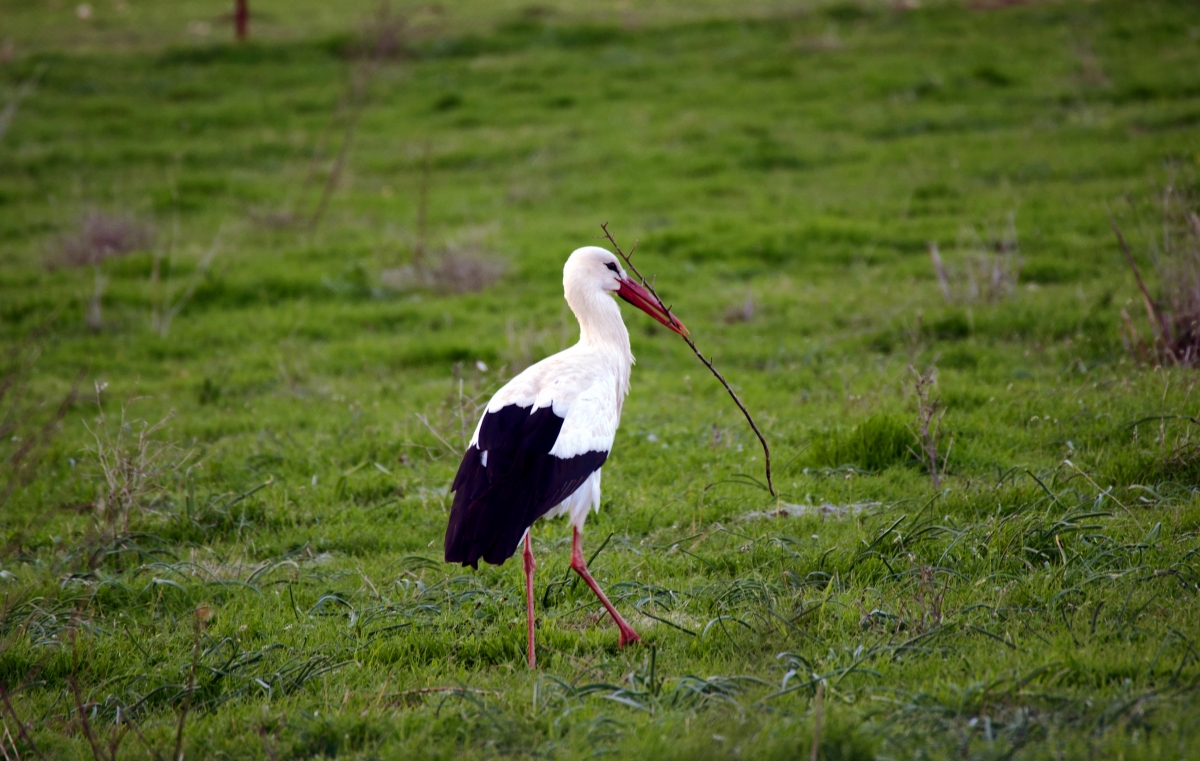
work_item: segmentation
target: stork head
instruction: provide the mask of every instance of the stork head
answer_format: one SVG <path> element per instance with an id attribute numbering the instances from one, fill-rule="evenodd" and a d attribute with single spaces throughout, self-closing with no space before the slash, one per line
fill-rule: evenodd
<path id="1" fill-rule="evenodd" d="M 564 288 L 570 301 L 571 293 L 580 293 L 592 290 L 615 294 L 625 301 L 635 306 L 677 334 L 684 336 L 690 335 L 688 330 L 678 318 L 663 309 L 658 299 L 637 281 L 626 274 L 618 257 L 607 250 L 596 246 L 589 246 L 575 250 L 568 259 L 564 269 Z"/>

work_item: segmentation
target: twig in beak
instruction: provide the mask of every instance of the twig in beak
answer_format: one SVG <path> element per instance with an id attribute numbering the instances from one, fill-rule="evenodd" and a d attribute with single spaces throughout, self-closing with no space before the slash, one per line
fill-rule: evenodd
<path id="1" fill-rule="evenodd" d="M 689 336 L 680 334 L 683 339 L 699 359 L 721 383 L 742 412 L 761 444 L 764 452 L 767 487 L 772 496 L 777 496 L 773 486 L 769 445 L 744 404 L 712 362 L 703 355 Z M 648 282 L 632 262 L 632 255 L 637 246 L 636 241 L 628 255 L 624 253 L 609 230 L 605 222 L 601 227 L 610 243 L 632 273 L 637 277 L 641 284 L 653 297 L 659 306 L 672 322 L 677 322 L 671 311 L 658 295 L 653 284 L 657 279 Z"/>

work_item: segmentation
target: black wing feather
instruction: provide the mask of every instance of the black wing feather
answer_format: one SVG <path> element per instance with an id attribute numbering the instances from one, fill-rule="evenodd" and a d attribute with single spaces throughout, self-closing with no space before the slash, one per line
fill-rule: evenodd
<path id="1" fill-rule="evenodd" d="M 454 498 L 445 540 L 445 560 L 475 567 L 481 557 L 490 564 L 502 564 L 514 554 L 524 533 L 534 522 L 577 490 L 606 460 L 608 452 L 589 452 L 570 458 L 560 458 L 550 454 L 564 422 L 549 406 L 530 412 L 530 408 L 510 405 L 484 416 L 477 441 L 465 454 L 452 486 Z M 487 467 L 481 462 L 484 450 L 488 453 Z"/>

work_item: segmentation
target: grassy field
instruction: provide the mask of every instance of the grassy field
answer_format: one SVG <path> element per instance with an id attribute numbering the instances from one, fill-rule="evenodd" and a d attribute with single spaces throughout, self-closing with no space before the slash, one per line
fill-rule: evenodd
<path id="1" fill-rule="evenodd" d="M 1200 191 L 1200 7 L 1184 2 L 911 3 L 459 4 L 413 8 L 397 46 L 378 59 L 357 57 L 372 3 L 258 3 L 250 42 L 232 45 L 217 3 L 98 2 L 85 20 L 74 3 L 0 1 L 0 94 L 9 108 L 0 145 L 0 433 L 0 535 L 0 745 L 6 758 L 493 758 L 809 758 L 841 758 L 1194 758 L 1200 755 L 1200 461 L 1195 371 L 1140 362 L 1121 337 L 1122 309 L 1146 337 L 1142 302 L 1108 224 L 1112 214 L 1157 292 L 1160 254 Z M 762 452 L 730 399 L 679 339 L 627 309 L 638 366 L 585 547 L 597 577 L 645 640 L 627 651 L 587 589 L 569 576 L 569 529 L 561 522 L 537 525 L 539 671 L 525 669 L 521 564 L 463 570 L 440 562 L 450 481 L 479 404 L 516 371 L 576 339 L 561 293 L 561 265 L 572 249 L 595 242 L 604 221 L 635 257 L 755 413 L 771 445 L 778 499 L 763 489 Z M 133 250 L 89 267 L 68 262 L 85 217 L 106 218 Z M 942 411 L 938 486 L 919 452 L 919 372 Z M 482 291 L 419 264 L 445 256 L 504 271 Z M 945 297 L 926 244 L 937 243 L 948 273 Z"/>

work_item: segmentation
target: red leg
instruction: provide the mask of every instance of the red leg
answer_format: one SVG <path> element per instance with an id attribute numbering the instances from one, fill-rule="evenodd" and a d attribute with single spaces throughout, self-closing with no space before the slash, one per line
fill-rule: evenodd
<path id="1" fill-rule="evenodd" d="M 528 631 L 528 640 L 527 651 L 528 665 L 530 669 L 536 669 L 535 642 L 534 591 L 533 578 L 536 565 L 532 551 L 530 534 L 526 532 L 523 555 L 526 578 L 526 592 Z"/>
<path id="2" fill-rule="evenodd" d="M 573 528 L 573 537 L 572 554 L 570 567 L 578 573 L 599 599 L 620 630 L 619 646 L 623 647 L 631 643 L 640 642 L 640 637 L 623 618 L 607 598 L 589 572 L 582 554 L 581 535 L 578 528 Z"/>

